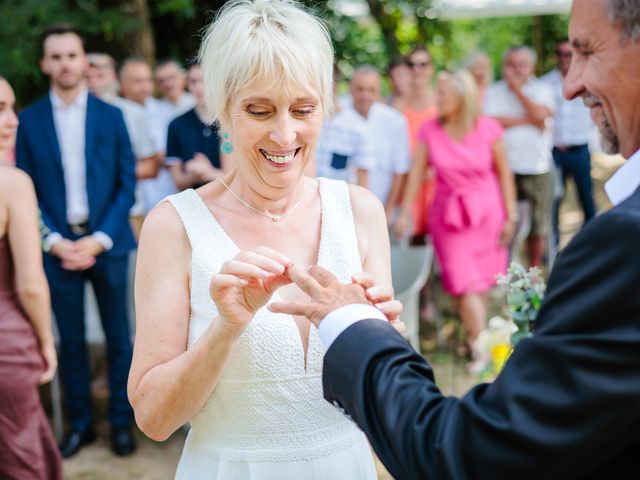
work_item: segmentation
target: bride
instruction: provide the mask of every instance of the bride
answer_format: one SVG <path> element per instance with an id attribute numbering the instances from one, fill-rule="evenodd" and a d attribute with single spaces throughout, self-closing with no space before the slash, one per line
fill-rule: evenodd
<path id="1" fill-rule="evenodd" d="M 136 278 L 137 333 L 129 382 L 129 395 L 139 427 L 151 438 L 163 441 L 186 422 L 192 424 L 175 477 L 183 479 L 376 479 L 374 462 L 366 438 L 350 420 L 322 398 L 321 375 L 324 350 L 317 331 L 308 320 L 270 312 L 266 306 L 272 300 L 304 300 L 304 294 L 287 279 L 286 268 L 320 264 L 344 282 L 361 282 L 372 302 L 390 319 L 396 319 L 402 309 L 391 293 L 390 255 L 384 210 L 372 193 L 341 182 L 303 176 L 313 158 L 324 116 L 331 112 L 333 54 L 328 34 L 316 18 L 284 0 L 248 0 L 228 2 L 208 31 L 200 52 L 210 118 L 219 123 L 223 151 L 235 162 L 236 170 L 196 190 L 187 190 L 158 205 L 147 218 L 141 235 Z"/>

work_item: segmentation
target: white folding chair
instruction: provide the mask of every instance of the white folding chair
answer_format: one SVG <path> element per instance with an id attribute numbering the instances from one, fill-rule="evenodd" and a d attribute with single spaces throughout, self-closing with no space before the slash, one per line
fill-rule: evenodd
<path id="1" fill-rule="evenodd" d="M 404 308 L 399 320 L 405 323 L 406 327 L 405 337 L 409 340 L 412 346 L 420 353 L 419 325 L 420 321 L 420 292 L 427 280 L 431 269 L 433 257 L 433 248 L 430 244 L 419 246 L 409 246 L 406 242 L 391 246 L 391 258 L 393 285 L 396 299 L 402 303 Z"/>

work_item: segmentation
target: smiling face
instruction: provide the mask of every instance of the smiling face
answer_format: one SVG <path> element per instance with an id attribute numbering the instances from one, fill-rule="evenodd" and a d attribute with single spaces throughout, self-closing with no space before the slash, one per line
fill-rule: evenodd
<path id="1" fill-rule="evenodd" d="M 16 133 L 19 122 L 14 110 L 15 104 L 15 98 L 13 90 L 6 80 L 0 78 L 0 161 L 6 152 L 13 148 L 15 141 Z"/>
<path id="2" fill-rule="evenodd" d="M 84 81 L 88 63 L 81 40 L 75 33 L 66 33 L 62 34 L 53 34 L 48 36 L 45 40 L 43 46 L 44 55 L 41 61 L 41 68 L 44 73 L 49 76 L 53 85 L 61 90 L 72 90 L 78 87 Z"/>
<path id="3" fill-rule="evenodd" d="M 573 52 L 570 68 L 564 82 L 564 96 L 569 99 L 581 97 L 590 109 L 592 118 L 599 128 L 603 138 L 603 147 L 610 153 L 621 153 L 627 158 L 640 148 L 640 89 L 638 85 L 638 72 L 640 72 L 640 43 L 622 39 L 620 29 L 610 23 L 604 0 L 575 0 L 572 9 L 569 34 Z"/>
<path id="4" fill-rule="evenodd" d="M 199 65 L 192 65 L 189 69 L 187 73 L 187 88 L 190 93 L 195 97 L 197 104 L 202 108 L 205 104 L 205 92 L 202 69 Z"/>
<path id="5" fill-rule="evenodd" d="M 363 70 L 355 72 L 350 83 L 350 93 L 352 97 L 355 110 L 363 116 L 367 117 L 370 109 L 374 102 L 379 99 L 380 91 L 380 78 L 378 73 L 374 71 Z"/>
<path id="6" fill-rule="evenodd" d="M 153 90 L 153 85 L 152 74 L 150 66 L 143 62 L 131 62 L 124 65 L 120 75 L 120 86 L 123 97 L 140 104 L 144 104 L 146 100 L 152 96 Z"/>
<path id="7" fill-rule="evenodd" d="M 445 118 L 449 118 L 460 113 L 462 103 L 462 99 L 459 93 L 454 90 L 451 79 L 447 76 L 440 76 L 437 82 L 436 99 L 438 111 L 441 116 Z"/>
<path id="8" fill-rule="evenodd" d="M 525 82 L 533 75 L 534 71 L 535 65 L 530 53 L 524 49 L 517 49 L 510 52 L 505 59 L 503 67 L 503 72 L 509 72 L 517 80 L 521 82 Z"/>
<path id="9" fill-rule="evenodd" d="M 431 57 L 427 51 L 421 50 L 417 50 L 410 55 L 407 62 L 411 72 L 411 79 L 413 88 L 420 89 L 429 84 L 434 73 L 434 69 Z"/>
<path id="10" fill-rule="evenodd" d="M 248 184 L 250 188 L 265 198 L 276 199 L 291 193 L 302 177 L 305 170 L 315 153 L 316 144 L 322 126 L 323 116 L 321 98 L 314 88 L 294 87 L 288 89 L 280 87 L 275 82 L 262 80 L 257 82 L 240 92 L 230 103 L 226 117 L 221 126 L 223 131 L 228 133 L 234 146 L 233 156 L 242 180 Z"/>
<path id="11" fill-rule="evenodd" d="M 185 73 L 178 65 L 173 62 L 169 62 L 157 67 L 155 70 L 155 78 L 158 88 L 158 89 L 162 96 L 173 102 L 177 101 L 184 92 L 185 86 Z"/>

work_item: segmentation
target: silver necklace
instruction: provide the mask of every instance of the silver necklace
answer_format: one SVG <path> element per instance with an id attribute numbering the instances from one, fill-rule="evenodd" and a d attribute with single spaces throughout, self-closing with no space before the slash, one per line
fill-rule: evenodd
<path id="1" fill-rule="evenodd" d="M 284 213 L 280 215 L 273 215 L 267 212 L 262 211 L 254 207 L 246 202 L 235 193 L 221 178 L 216 178 L 237 200 L 250 209 L 257 213 L 270 219 L 274 222 L 279 222 L 283 217 L 287 216 L 293 212 L 302 202 L 304 198 L 306 189 L 303 189 L 303 193 L 297 203 L 290 209 Z"/>

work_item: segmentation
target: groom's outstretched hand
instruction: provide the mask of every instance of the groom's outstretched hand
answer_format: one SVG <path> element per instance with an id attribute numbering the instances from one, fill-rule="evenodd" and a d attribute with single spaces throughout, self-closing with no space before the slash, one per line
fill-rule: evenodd
<path id="1" fill-rule="evenodd" d="M 311 266 L 307 272 L 302 271 L 293 265 L 287 268 L 286 273 L 297 286 L 310 297 L 308 302 L 274 302 L 268 305 L 269 310 L 275 313 L 281 313 L 304 316 L 309 318 L 317 328 L 321 321 L 332 311 L 343 306 L 354 304 L 361 304 L 372 305 L 365 293 L 365 289 L 357 284 L 341 284 L 333 274 L 318 266 Z"/>

